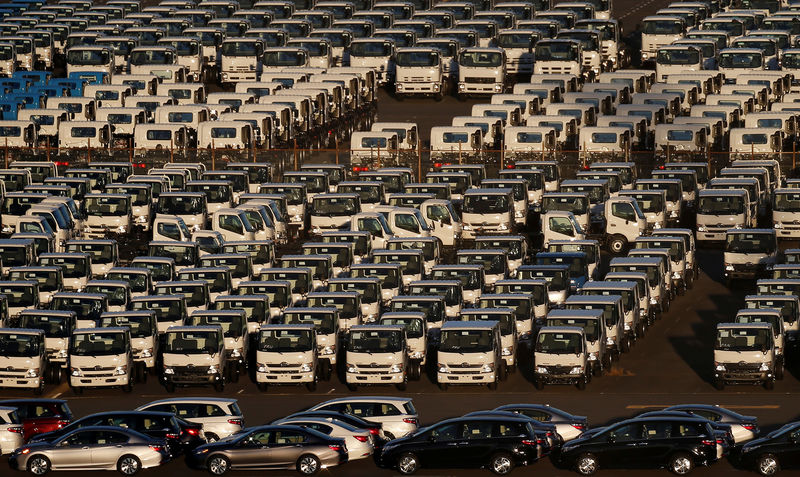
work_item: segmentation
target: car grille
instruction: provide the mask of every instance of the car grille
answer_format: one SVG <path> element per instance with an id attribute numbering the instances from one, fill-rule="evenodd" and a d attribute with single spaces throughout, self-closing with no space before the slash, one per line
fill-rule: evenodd
<path id="1" fill-rule="evenodd" d="M 494 84 L 496 82 L 494 77 L 465 77 L 464 80 L 465 83 L 490 84 Z"/>

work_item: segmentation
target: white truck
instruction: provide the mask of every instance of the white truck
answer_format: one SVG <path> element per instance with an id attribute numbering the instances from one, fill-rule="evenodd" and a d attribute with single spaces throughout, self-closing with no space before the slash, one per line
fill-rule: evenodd
<path id="1" fill-rule="evenodd" d="M 572 326 L 545 326 L 540 328 L 535 339 L 534 352 L 534 386 L 540 390 L 547 384 L 575 384 L 578 389 L 583 390 L 591 380 L 592 371 L 588 357 L 588 346 L 585 332 L 582 327 Z"/>
<path id="2" fill-rule="evenodd" d="M 447 83 L 444 78 L 441 55 L 438 49 L 417 47 L 398 48 L 395 57 L 395 95 L 399 98 L 412 95 L 432 95 L 436 101 L 441 101 L 446 93 Z"/>
<path id="3" fill-rule="evenodd" d="M 467 384 L 485 384 L 492 390 L 496 390 L 500 377 L 500 368 L 505 365 L 501 355 L 502 348 L 499 327 L 496 322 L 479 322 L 450 321 L 444 323 L 441 328 L 440 340 L 437 352 L 437 382 L 442 390 L 447 390 L 450 385 Z"/>
<path id="4" fill-rule="evenodd" d="M 290 384 L 295 385 L 305 385 L 308 391 L 313 392 L 316 388 L 317 384 L 321 377 L 320 361 L 318 355 L 317 332 L 313 324 L 264 324 L 259 330 L 257 338 L 256 361 L 256 380 L 258 388 L 263 391 L 270 385 Z"/>
<path id="5" fill-rule="evenodd" d="M 770 323 L 719 323 L 716 328 L 716 337 L 714 349 L 714 386 L 718 389 L 724 389 L 725 385 L 733 383 L 756 384 L 761 384 L 770 391 L 774 387 L 776 358 L 772 327 Z"/>
<path id="6" fill-rule="evenodd" d="M 504 92 L 506 88 L 506 54 L 502 48 L 492 47 L 463 48 L 458 57 L 459 71 L 457 93 L 459 97 L 465 97 L 471 95 L 491 94 Z"/>
<path id="7" fill-rule="evenodd" d="M 405 328 L 397 325 L 370 324 L 352 326 L 344 339 L 346 355 L 346 384 L 349 390 L 354 391 L 359 386 L 381 384 L 394 384 L 399 391 L 405 391 L 409 377 L 409 357 L 407 349 L 407 341 Z"/>
<path id="8" fill-rule="evenodd" d="M 91 387 L 121 387 L 126 393 L 132 391 L 134 382 L 134 367 L 129 328 L 118 327 L 116 328 L 80 328 L 74 330 L 70 339 L 68 360 L 69 376 L 69 384 L 75 394 L 82 394 L 84 388 Z"/>

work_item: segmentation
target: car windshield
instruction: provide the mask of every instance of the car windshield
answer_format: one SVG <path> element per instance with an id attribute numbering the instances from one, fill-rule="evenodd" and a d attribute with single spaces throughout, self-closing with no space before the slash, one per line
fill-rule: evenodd
<path id="1" fill-rule="evenodd" d="M 144 316 L 111 316 L 101 317 L 98 322 L 98 327 L 113 327 L 124 326 L 129 328 L 130 330 L 131 337 L 140 338 L 149 337 L 153 335 L 153 329 L 150 316 L 142 315 Z"/>
<path id="2" fill-rule="evenodd" d="M 70 350 L 70 354 L 76 356 L 103 356 L 123 354 L 128 350 L 128 344 L 124 334 L 117 332 L 99 332 L 77 333 L 72 335 Z"/>
<path id="3" fill-rule="evenodd" d="M 771 337 L 770 330 L 766 329 L 734 328 L 724 328 L 718 330 L 715 349 L 726 351 L 748 351 L 761 350 L 771 346 Z"/>
<path id="4" fill-rule="evenodd" d="M 217 333 L 209 331 L 188 331 L 186 332 L 167 332 L 165 342 L 165 353 L 200 354 L 214 354 L 218 352 L 219 348 L 219 341 Z"/>
<path id="5" fill-rule="evenodd" d="M 472 330 L 443 330 L 441 333 L 441 343 L 439 349 L 440 352 L 453 352 L 457 353 L 470 352 L 486 352 L 494 350 L 493 333 L 491 330 L 483 329 L 476 329 Z"/>
<path id="6" fill-rule="evenodd" d="M 725 252 L 736 253 L 747 253 L 770 254 L 776 250 L 776 238 L 774 234 L 756 234 L 743 232 L 745 233 L 731 233 L 727 234 L 726 239 Z"/>
<path id="7" fill-rule="evenodd" d="M 773 211 L 782 212 L 800 212 L 800 193 L 776 193 L 773 205 Z"/>
<path id="8" fill-rule="evenodd" d="M 503 213 L 509 211 L 509 201 L 507 195 L 483 194 L 478 195 L 469 195 L 464 198 L 464 202 L 462 208 L 462 213 L 481 214 L 490 214 Z"/>
<path id="9" fill-rule="evenodd" d="M 335 332 L 334 315 L 329 313 L 313 313 L 291 312 L 283 315 L 283 324 L 312 324 L 320 335 L 329 335 Z"/>
<path id="10" fill-rule="evenodd" d="M 536 343 L 535 350 L 537 352 L 552 354 L 579 354 L 583 351 L 582 337 L 577 333 L 547 332 L 545 333 L 539 333 Z"/>
<path id="11" fill-rule="evenodd" d="M 0 336 L 0 356 L 5 357 L 34 357 L 38 356 L 40 352 L 41 342 L 40 335 L 32 334 L 2 333 Z"/>
<path id="12" fill-rule="evenodd" d="M 394 353 L 402 351 L 403 347 L 402 337 L 402 333 L 396 330 L 357 330 L 350 333 L 347 340 L 347 351 L 359 353 Z"/>

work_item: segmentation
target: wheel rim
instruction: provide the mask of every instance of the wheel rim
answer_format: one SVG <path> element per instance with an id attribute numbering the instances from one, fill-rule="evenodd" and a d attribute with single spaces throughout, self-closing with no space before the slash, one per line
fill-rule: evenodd
<path id="1" fill-rule="evenodd" d="M 596 464 L 593 458 L 586 457 L 586 458 L 581 459 L 578 466 L 578 470 L 583 474 L 590 474 L 596 471 Z"/>
<path id="2" fill-rule="evenodd" d="M 36 475 L 44 475 L 47 471 L 47 464 L 45 460 L 41 458 L 36 458 L 31 461 L 30 468 L 31 472 Z"/>
<path id="3" fill-rule="evenodd" d="M 759 465 L 759 472 L 763 475 L 773 475 L 777 470 L 777 463 L 775 459 L 771 457 L 765 457 L 760 460 Z"/>
<path id="4" fill-rule="evenodd" d="M 691 463 L 689 459 L 685 457 L 680 457 L 675 460 L 673 465 L 673 469 L 676 474 L 682 475 L 688 473 L 691 469 Z"/>
<path id="5" fill-rule="evenodd" d="M 317 471 L 317 462 L 315 458 L 308 456 L 310 457 L 305 457 L 301 459 L 300 466 L 300 471 L 305 474 L 311 474 Z"/>
<path id="6" fill-rule="evenodd" d="M 227 463 L 224 459 L 220 458 L 213 458 L 209 464 L 209 469 L 213 474 L 217 475 L 221 475 L 227 471 Z"/>
<path id="7" fill-rule="evenodd" d="M 128 475 L 132 475 L 138 471 L 138 463 L 133 457 L 129 457 L 123 459 L 120 464 L 120 470 L 122 474 Z"/>
<path id="8" fill-rule="evenodd" d="M 508 473 L 511 469 L 511 460 L 507 457 L 503 456 L 495 459 L 494 461 L 493 470 L 498 474 L 504 474 Z"/>
<path id="9" fill-rule="evenodd" d="M 416 468 L 416 460 L 410 456 L 406 456 L 401 459 L 398 466 L 400 471 L 404 473 L 408 473 L 413 472 Z"/>

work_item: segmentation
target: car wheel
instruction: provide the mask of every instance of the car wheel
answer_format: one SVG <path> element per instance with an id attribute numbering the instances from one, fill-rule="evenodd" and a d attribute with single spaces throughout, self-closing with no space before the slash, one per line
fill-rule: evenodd
<path id="1" fill-rule="evenodd" d="M 39 455 L 31 457 L 28 461 L 27 469 L 31 474 L 38 475 L 43 475 L 49 472 L 51 467 L 51 463 L 47 457 Z"/>
<path id="2" fill-rule="evenodd" d="M 780 467 L 777 459 L 774 455 L 770 454 L 766 454 L 759 457 L 757 461 L 756 470 L 760 475 L 765 476 L 771 476 L 777 473 L 780 469 Z"/>
<path id="3" fill-rule="evenodd" d="M 307 454 L 302 456 L 298 459 L 297 466 L 297 471 L 303 475 L 313 475 L 317 473 L 320 469 L 321 465 L 319 460 L 315 455 Z"/>
<path id="4" fill-rule="evenodd" d="M 126 476 L 130 476 L 134 475 L 140 471 L 141 467 L 141 463 L 137 457 L 130 455 L 125 455 L 118 460 L 117 467 L 118 472 Z"/>
<path id="5" fill-rule="evenodd" d="M 499 475 L 506 475 L 512 471 L 514 467 L 514 463 L 512 458 L 509 454 L 501 453 L 494 456 L 490 461 L 489 468 L 494 474 Z"/>
<path id="6" fill-rule="evenodd" d="M 671 472 L 677 475 L 686 475 L 690 473 L 694 467 L 694 463 L 692 459 L 689 455 L 681 453 L 682 454 L 677 454 L 670 458 L 668 468 Z"/>
<path id="7" fill-rule="evenodd" d="M 576 472 L 582 475 L 591 475 L 595 474 L 598 469 L 598 462 L 596 457 L 592 454 L 581 454 L 576 461 L 575 468 Z"/>
<path id="8" fill-rule="evenodd" d="M 410 475 L 415 473 L 419 468 L 419 463 L 417 458 L 415 454 L 410 453 L 406 453 L 401 455 L 397 461 L 397 469 L 401 474 L 406 475 Z"/>
<path id="9" fill-rule="evenodd" d="M 213 475 L 222 475 L 226 473 L 230 468 L 230 464 L 229 460 L 225 457 L 220 455 L 216 455 L 209 458 L 207 462 L 207 467 L 209 472 Z"/>

